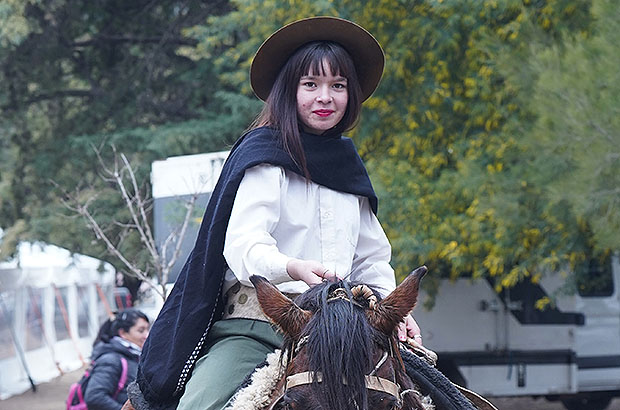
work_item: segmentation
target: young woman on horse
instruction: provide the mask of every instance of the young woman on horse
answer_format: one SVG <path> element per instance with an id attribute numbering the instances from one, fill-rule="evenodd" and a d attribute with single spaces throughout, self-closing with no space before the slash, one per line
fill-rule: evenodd
<path id="1" fill-rule="evenodd" d="M 381 78 L 384 62 L 383 50 L 372 35 L 356 24 L 339 18 L 315 17 L 294 22 L 275 32 L 262 44 L 253 60 L 250 76 L 252 89 L 266 105 L 250 130 L 234 146 L 207 207 L 195 246 L 156 322 L 142 353 L 137 382 L 130 387 L 130 399 L 136 409 L 222 409 L 246 376 L 271 352 L 280 346 L 282 339 L 261 311 L 249 277 L 256 274 L 265 277 L 287 294 L 298 294 L 328 278 L 338 277 L 368 284 L 384 296 L 395 288 L 394 272 L 390 265 L 391 247 L 376 217 L 377 201 L 365 168 L 351 140 L 340 135 L 355 126 L 363 102 L 373 93 Z M 419 337 L 419 329 L 410 316 L 401 325 L 401 337 Z"/>

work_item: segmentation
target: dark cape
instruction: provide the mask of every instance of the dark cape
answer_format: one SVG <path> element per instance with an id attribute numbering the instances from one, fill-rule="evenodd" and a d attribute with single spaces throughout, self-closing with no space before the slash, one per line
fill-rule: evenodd
<path id="1" fill-rule="evenodd" d="M 253 130 L 241 137 L 232 149 L 208 203 L 195 245 L 157 319 L 153 324 L 141 355 L 137 379 L 140 393 L 152 409 L 166 409 L 175 408 L 196 361 L 199 357 L 209 329 L 213 322 L 221 318 L 223 307 L 221 291 L 227 266 L 223 256 L 224 238 L 236 192 L 246 169 L 262 163 L 272 164 L 301 175 L 303 173 L 284 150 L 275 130 L 264 126 Z M 342 137 L 328 137 L 302 133 L 302 142 L 312 182 L 334 190 L 367 197 L 373 212 L 377 212 L 377 200 L 365 168 L 351 139 Z"/>

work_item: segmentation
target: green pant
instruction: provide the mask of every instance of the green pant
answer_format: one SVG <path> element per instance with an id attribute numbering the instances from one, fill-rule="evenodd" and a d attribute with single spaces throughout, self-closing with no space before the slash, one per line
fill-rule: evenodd
<path id="1" fill-rule="evenodd" d="M 282 340 L 281 335 L 275 331 L 272 325 L 264 321 L 245 319 L 229 319 L 215 322 L 210 330 L 206 343 L 206 354 L 196 362 L 194 369 L 178 406 L 178 410 L 219 410 L 227 407 L 228 402 L 244 379 L 259 364 L 265 360 L 267 354 L 280 347 Z"/>

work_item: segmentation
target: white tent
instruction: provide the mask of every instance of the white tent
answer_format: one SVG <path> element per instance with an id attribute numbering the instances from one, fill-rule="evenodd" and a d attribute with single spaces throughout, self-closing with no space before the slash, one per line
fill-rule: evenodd
<path id="1" fill-rule="evenodd" d="M 18 257 L 11 261 L 0 263 L 0 370 L 0 400 L 29 389 L 32 383 L 46 382 L 64 372 L 76 370 L 88 361 L 92 342 L 102 321 L 106 319 L 114 286 L 115 272 L 111 265 L 91 257 L 72 254 L 67 250 L 52 245 L 42 244 L 20 243 L 18 250 Z"/>

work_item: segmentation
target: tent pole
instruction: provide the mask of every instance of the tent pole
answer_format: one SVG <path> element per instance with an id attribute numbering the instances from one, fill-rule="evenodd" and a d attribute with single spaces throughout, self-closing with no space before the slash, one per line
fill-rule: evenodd
<path id="1" fill-rule="evenodd" d="M 69 334 L 70 339 L 71 339 L 75 349 L 82 364 L 84 366 L 86 365 L 86 361 L 84 359 L 78 345 L 74 334 L 70 325 L 67 311 L 59 289 L 55 284 L 52 284 L 54 290 L 56 295 L 57 302 L 62 313 L 66 328 Z"/>
<path id="2" fill-rule="evenodd" d="M 31 387 L 32 391 L 36 392 L 37 388 L 31 376 L 26 360 L 24 352 L 20 343 L 17 338 L 16 333 L 13 326 L 13 322 L 11 319 L 7 309 L 5 305 L 3 296 L 0 293 L 0 306 L 10 331 L 14 344 L 23 367 L 29 380 Z"/>
<path id="3" fill-rule="evenodd" d="M 41 312 L 37 304 L 36 298 L 34 294 L 33 290 L 30 286 L 26 286 L 30 297 L 31 305 L 37 319 L 37 323 L 38 323 L 41 329 L 43 337 L 45 341 L 46 346 L 49 348 L 52 360 L 54 363 L 60 375 L 65 374 L 56 358 L 54 349 L 51 343 L 44 325 Z"/>

